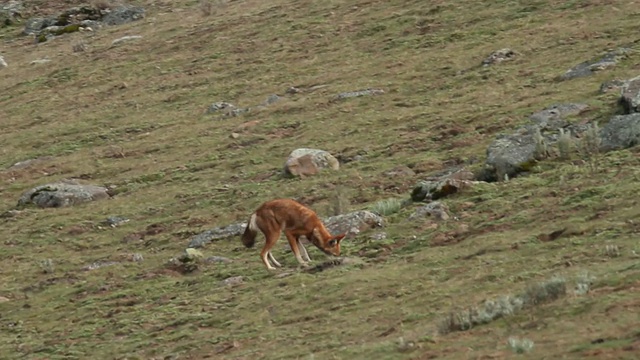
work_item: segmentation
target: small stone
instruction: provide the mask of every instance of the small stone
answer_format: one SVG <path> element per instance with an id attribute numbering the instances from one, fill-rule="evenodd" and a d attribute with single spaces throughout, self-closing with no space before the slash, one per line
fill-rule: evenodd
<path id="1" fill-rule="evenodd" d="M 86 271 L 95 270 L 101 268 L 116 265 L 120 263 L 113 261 L 96 261 L 96 262 L 89 264 L 82 268 L 82 269 Z"/>
<path id="2" fill-rule="evenodd" d="M 297 94 L 301 92 L 301 90 L 299 88 L 295 87 L 289 87 L 286 91 L 287 94 Z"/>
<path id="3" fill-rule="evenodd" d="M 11 218 L 19 216 L 23 211 L 17 210 L 7 210 L 7 211 L 1 214 L 0 213 L 0 218 Z"/>
<path id="4" fill-rule="evenodd" d="M 488 66 L 494 64 L 498 64 L 504 61 L 512 60 L 517 54 L 516 52 L 508 48 L 503 48 L 492 53 L 482 62 L 483 66 Z"/>
<path id="5" fill-rule="evenodd" d="M 467 180 L 462 180 L 454 178 L 445 178 L 441 180 L 434 180 L 420 181 L 414 188 L 411 194 L 411 198 L 413 201 L 436 200 L 456 193 L 462 190 L 473 186 L 479 182 L 475 181 Z"/>
<path id="6" fill-rule="evenodd" d="M 385 91 L 381 89 L 374 89 L 370 88 L 368 89 L 350 92 L 344 92 L 339 94 L 335 96 L 333 100 L 341 100 L 349 98 L 366 96 L 377 95 L 381 95 L 385 93 Z"/>
<path id="7" fill-rule="evenodd" d="M 44 59 L 37 59 L 30 62 L 30 65 L 34 65 L 43 64 L 51 62 L 51 60 L 47 58 L 42 58 Z"/>
<path id="8" fill-rule="evenodd" d="M 203 261 L 206 263 L 231 263 L 234 262 L 230 259 L 225 257 L 217 256 L 212 256 L 207 258 Z"/>
<path id="9" fill-rule="evenodd" d="M 215 102 L 217 103 L 213 103 L 208 107 L 207 112 L 210 113 L 216 112 L 220 110 L 229 109 L 235 109 L 235 105 L 225 102 Z"/>
<path id="10" fill-rule="evenodd" d="M 120 43 L 129 41 L 133 40 L 142 39 L 142 36 L 138 35 L 131 35 L 129 36 L 124 36 L 120 38 L 116 39 L 112 41 L 112 45 L 116 45 Z"/>
<path id="11" fill-rule="evenodd" d="M 293 272 L 285 272 L 281 273 L 274 275 L 275 278 L 284 278 L 290 276 L 294 274 Z"/>
<path id="12" fill-rule="evenodd" d="M 111 217 L 108 217 L 105 221 L 106 224 L 111 227 L 114 228 L 130 221 L 128 218 L 127 218 L 115 216 Z"/>
<path id="13" fill-rule="evenodd" d="M 371 239 L 374 240 L 378 241 L 383 240 L 387 238 L 387 234 L 384 232 L 378 232 L 380 233 L 375 233 L 370 236 Z"/>
<path id="14" fill-rule="evenodd" d="M 240 136 L 240 134 L 235 132 L 233 132 L 230 134 L 230 138 L 234 139 L 238 139 Z"/>
<path id="15" fill-rule="evenodd" d="M 403 165 L 400 165 L 384 172 L 384 175 L 391 177 L 402 177 L 413 176 L 416 174 L 415 173 L 412 169 L 408 167 Z"/>
<path id="16" fill-rule="evenodd" d="M 244 277 L 242 276 L 236 276 L 234 277 L 230 277 L 222 281 L 221 283 L 224 285 L 230 286 L 234 286 L 242 284 L 244 281 Z"/>
<path id="17" fill-rule="evenodd" d="M 134 262 L 142 262 L 144 259 L 142 254 L 138 253 L 134 253 L 133 255 L 132 253 L 131 260 Z"/>
<path id="18" fill-rule="evenodd" d="M 277 102 L 281 99 L 278 95 L 274 94 L 272 94 L 265 100 L 264 105 L 270 105 Z"/>
<path id="19" fill-rule="evenodd" d="M 435 201 L 428 204 L 417 209 L 409 218 L 409 220 L 416 220 L 423 217 L 427 216 L 431 217 L 437 221 L 446 221 L 451 217 L 448 213 L 449 209 L 446 205 L 438 201 Z"/>
<path id="20" fill-rule="evenodd" d="M 204 256 L 201 251 L 193 248 L 186 248 L 183 255 L 183 260 L 184 258 L 191 259 L 200 259 L 204 257 Z"/>

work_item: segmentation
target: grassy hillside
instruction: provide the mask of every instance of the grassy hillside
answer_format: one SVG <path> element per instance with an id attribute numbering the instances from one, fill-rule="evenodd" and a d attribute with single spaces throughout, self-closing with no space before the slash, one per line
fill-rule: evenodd
<path id="1" fill-rule="evenodd" d="M 201 250 L 205 256 L 224 256 L 234 262 L 201 264 L 198 271 L 184 275 L 167 268 L 167 260 L 182 253 L 192 236 L 211 228 L 245 220 L 260 203 L 276 197 L 296 197 L 326 216 L 337 198 L 350 204 L 348 210 L 371 209 L 378 200 L 407 197 L 416 181 L 459 162 L 478 170 L 494 137 L 527 122 L 527 115 L 558 102 L 585 102 L 591 107 L 576 120 L 605 122 L 618 111 L 616 93 L 598 94 L 602 81 L 636 76 L 640 57 L 634 56 L 592 76 L 559 82 L 555 78 L 573 66 L 616 47 L 634 45 L 639 12 L 635 3 L 615 1 L 497 1 L 489 2 L 370 0 L 244 0 L 213 3 L 208 16 L 199 2 L 193 1 L 137 1 L 147 10 L 145 19 L 96 31 L 67 34 L 41 44 L 20 35 L 21 26 L 0 29 L 1 54 L 10 66 L 0 70 L 0 213 L 13 209 L 22 193 L 35 186 L 71 178 L 116 189 L 114 198 L 65 208 L 43 209 L 31 207 L 0 217 L 2 244 L 0 261 L 0 352 L 5 359 L 347 359 L 509 358 L 515 355 L 508 345 L 509 337 L 530 339 L 535 345 L 523 358 L 636 358 L 640 345 L 638 322 L 640 275 L 638 233 L 640 160 L 636 148 L 599 155 L 595 170 L 575 156 L 570 162 L 552 158 L 539 163 L 529 175 L 503 182 L 480 184 L 443 200 L 457 221 L 408 220 L 418 203 L 386 217 L 386 229 L 364 232 L 342 243 L 345 256 L 363 258 L 364 266 L 345 266 L 313 274 L 300 271 L 282 239 L 273 255 L 286 267 L 269 274 L 259 260 L 259 249 L 245 249 L 237 238 L 213 242 Z M 518 295 L 554 277 L 566 279 L 566 295 L 464 331 L 440 332 L 444 320 L 485 300 Z M 279 174 L 289 152 L 300 147 L 319 148 L 348 159 L 360 154 L 361 159 L 305 179 L 285 179 Z M 274 104 L 232 118 L 205 112 L 211 103 L 225 101 L 244 108 L 258 105 L 274 93 L 283 98 Z M 487 67 L 478 66 L 493 51 L 506 46 L 520 53 L 514 60 Z M 330 101 L 338 93 L 369 88 L 383 89 L 383 95 Z M 39 2 L 42 13 L 68 8 L 73 1 Z M 114 228 L 102 223 L 108 216 L 124 216 L 131 221 Z M 386 172 L 399 166 L 409 166 L 416 175 L 390 176 Z M 589 292 L 574 292 L 575 279 L 589 279 Z M 306 89 L 321 85 L 316 90 L 288 96 L 289 86 Z M 243 276 L 243 284 L 232 286 L 221 282 L 232 276 Z M 10 168 L 17 162 L 37 158 L 41 160 L 23 168 Z M 128 34 L 141 37 L 112 46 L 112 41 Z M 308 250 L 317 264 L 325 258 L 317 249 Z M 382 230 L 388 235 L 383 241 L 370 238 Z M 73 46 L 83 42 L 87 50 L 74 53 Z M 88 264 L 113 264 L 89 270 Z M 567 228 L 558 238 L 546 235 Z M 46 57 L 49 63 L 29 64 Z"/>

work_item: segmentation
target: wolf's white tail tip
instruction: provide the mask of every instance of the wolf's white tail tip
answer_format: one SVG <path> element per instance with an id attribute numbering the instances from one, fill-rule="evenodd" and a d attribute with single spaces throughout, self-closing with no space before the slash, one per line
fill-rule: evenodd
<path id="1" fill-rule="evenodd" d="M 256 213 L 253 213 L 250 218 L 249 223 L 249 229 L 252 231 L 256 231 L 258 230 L 256 222 L 257 217 Z"/>

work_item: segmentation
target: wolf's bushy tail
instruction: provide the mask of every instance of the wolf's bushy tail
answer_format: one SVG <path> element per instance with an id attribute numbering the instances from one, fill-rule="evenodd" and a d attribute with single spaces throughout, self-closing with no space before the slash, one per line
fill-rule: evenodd
<path id="1" fill-rule="evenodd" d="M 254 212 L 251 216 L 243 234 L 241 238 L 243 244 L 248 248 L 250 248 L 254 246 L 257 234 L 258 228 L 256 222 L 256 218 L 257 216 Z"/>

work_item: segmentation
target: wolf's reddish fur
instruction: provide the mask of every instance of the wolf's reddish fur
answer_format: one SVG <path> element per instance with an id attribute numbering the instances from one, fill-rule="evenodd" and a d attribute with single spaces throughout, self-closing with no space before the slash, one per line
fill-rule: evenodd
<path id="1" fill-rule="evenodd" d="M 271 254 L 271 250 L 283 231 L 295 256 L 299 263 L 305 265 L 310 259 L 306 250 L 300 241 L 300 237 L 304 236 L 313 244 L 325 253 L 330 255 L 339 256 L 340 252 L 340 243 L 346 234 L 331 235 L 313 210 L 291 199 L 276 199 L 264 203 L 252 214 L 242 237 L 242 243 L 249 248 L 254 245 L 258 230 L 265 235 L 265 245 L 261 252 L 261 258 L 267 269 L 274 269 L 271 263 L 277 267 L 281 266 Z"/>

